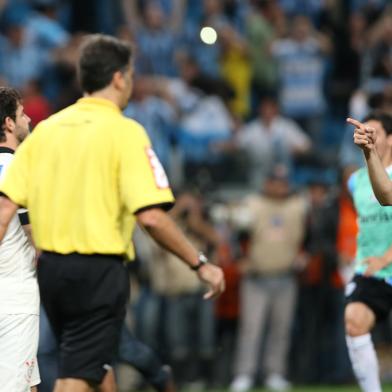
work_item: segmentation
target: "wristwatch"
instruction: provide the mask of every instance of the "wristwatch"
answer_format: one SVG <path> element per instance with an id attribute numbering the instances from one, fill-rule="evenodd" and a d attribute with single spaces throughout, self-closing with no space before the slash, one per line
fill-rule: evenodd
<path id="1" fill-rule="evenodd" d="M 195 271 L 198 271 L 201 267 L 209 262 L 207 257 L 201 252 L 200 251 L 198 258 L 198 264 L 193 266 L 190 266 L 191 269 Z"/>

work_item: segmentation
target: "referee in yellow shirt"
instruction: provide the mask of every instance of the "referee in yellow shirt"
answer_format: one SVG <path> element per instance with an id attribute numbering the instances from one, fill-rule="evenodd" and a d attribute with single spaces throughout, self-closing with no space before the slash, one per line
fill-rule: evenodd
<path id="1" fill-rule="evenodd" d="M 115 356 L 129 292 L 127 273 L 122 261 L 125 255 L 132 260 L 134 253 L 131 237 L 136 222 L 144 228 L 159 244 L 175 254 L 196 271 L 200 279 L 210 286 L 205 298 L 217 297 L 224 289 L 224 279 L 221 269 L 209 263 L 189 242 L 165 212 L 174 202 L 166 175 L 152 148 L 145 131 L 141 125 L 123 116 L 121 110 L 127 105 L 132 89 L 132 74 L 131 49 L 127 43 L 104 35 L 89 36 L 83 46 L 78 65 L 79 79 L 85 96 L 69 107 L 40 123 L 18 150 L 0 187 L 0 242 L 3 237 L 9 222 L 19 206 L 28 207 L 35 245 L 43 251 L 38 264 L 38 278 L 42 301 L 60 346 L 59 375 L 55 388 L 55 392 L 92 392 L 100 383 L 103 391 L 114 391 L 113 374 L 109 370 Z"/>

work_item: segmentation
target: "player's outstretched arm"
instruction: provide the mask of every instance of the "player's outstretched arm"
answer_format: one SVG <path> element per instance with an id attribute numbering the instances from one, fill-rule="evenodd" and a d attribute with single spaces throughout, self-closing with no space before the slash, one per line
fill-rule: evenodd
<path id="1" fill-rule="evenodd" d="M 18 205 L 16 204 L 8 198 L 4 196 L 0 196 L 0 243 L 2 241 L 7 229 L 9 223 L 16 212 L 18 208 Z"/>
<path id="2" fill-rule="evenodd" d="M 191 267 L 199 264 L 199 253 L 187 239 L 183 233 L 168 214 L 159 208 L 151 208 L 140 212 L 136 215 L 138 223 L 143 227 L 156 242 L 164 248 L 177 256 Z M 212 264 L 208 263 L 201 266 L 197 271 L 199 279 L 209 286 L 209 290 L 204 296 L 205 299 L 218 297 L 224 291 L 225 287 L 224 275 L 222 269 Z"/>
<path id="3" fill-rule="evenodd" d="M 370 179 L 374 193 L 381 205 L 392 205 L 392 183 L 382 163 L 375 146 L 377 137 L 375 129 L 367 127 L 362 123 L 354 119 L 348 118 L 347 122 L 355 126 L 354 135 L 354 143 L 363 150 L 369 174 Z"/>

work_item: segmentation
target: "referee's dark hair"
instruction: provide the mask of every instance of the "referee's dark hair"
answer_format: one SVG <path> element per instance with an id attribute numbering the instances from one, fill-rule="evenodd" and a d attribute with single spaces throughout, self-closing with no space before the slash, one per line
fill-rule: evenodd
<path id="1" fill-rule="evenodd" d="M 109 85 L 115 72 L 124 71 L 127 66 L 130 62 L 132 54 L 131 46 L 126 42 L 110 36 L 99 34 L 95 34 L 87 37 L 82 46 L 78 66 L 78 72 L 79 80 L 82 90 L 90 94 L 100 90 Z"/>
<path id="2" fill-rule="evenodd" d="M 373 110 L 375 111 L 370 112 L 363 120 L 362 122 L 366 122 L 371 121 L 371 120 L 380 122 L 385 131 L 387 135 L 392 135 L 392 115 L 389 113 L 385 111 L 377 110 Z"/>
<path id="3" fill-rule="evenodd" d="M 0 122 L 1 126 L 0 127 L 0 142 L 5 142 L 6 138 L 4 130 L 5 121 L 7 117 L 11 118 L 12 120 L 16 121 L 16 112 L 18 107 L 18 103 L 20 103 L 22 99 L 18 91 L 13 88 L 9 87 L 5 87 L 1 86 L 0 89 Z"/>

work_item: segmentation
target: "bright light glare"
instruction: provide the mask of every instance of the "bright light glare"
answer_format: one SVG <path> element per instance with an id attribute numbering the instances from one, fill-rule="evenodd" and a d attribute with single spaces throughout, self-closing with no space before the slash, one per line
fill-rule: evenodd
<path id="1" fill-rule="evenodd" d="M 217 33 L 215 29 L 211 27 L 203 27 L 200 32 L 200 37 L 201 39 L 205 44 L 212 45 L 216 42 L 217 38 Z"/>

